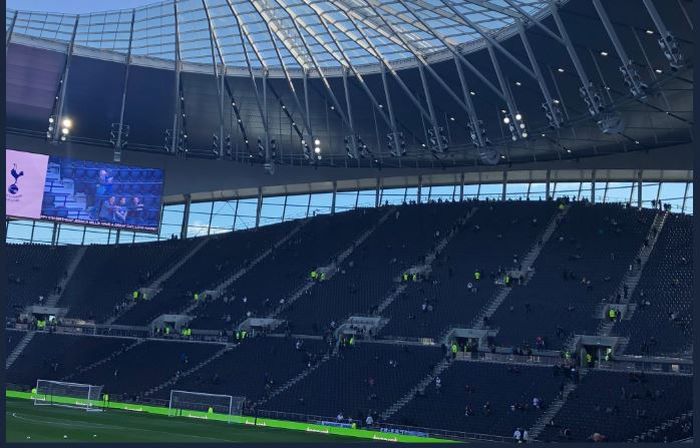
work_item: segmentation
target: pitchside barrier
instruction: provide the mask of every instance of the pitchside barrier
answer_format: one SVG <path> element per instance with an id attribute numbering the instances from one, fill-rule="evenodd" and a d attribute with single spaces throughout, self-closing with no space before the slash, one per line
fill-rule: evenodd
<path id="1" fill-rule="evenodd" d="M 379 431 L 334 427 L 317 424 L 238 415 L 234 415 L 205 411 L 190 410 L 183 414 L 181 418 L 194 418 L 243 424 L 261 427 L 266 427 L 360 438 L 373 440 L 395 442 L 430 443 L 453 443 L 456 441 L 426 437 L 420 437 L 407 435 L 383 433 Z M 169 407 L 107 401 L 99 400 L 89 400 L 91 408 L 111 409 L 169 416 L 171 411 Z M 34 400 L 41 397 L 35 392 L 23 392 L 7 389 L 6 394 L 7 398 Z M 64 397 L 52 395 L 52 403 L 74 405 L 76 400 L 74 397 Z"/>

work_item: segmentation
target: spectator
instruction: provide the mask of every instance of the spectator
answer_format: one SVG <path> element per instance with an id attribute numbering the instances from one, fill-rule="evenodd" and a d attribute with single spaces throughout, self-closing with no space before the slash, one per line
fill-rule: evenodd
<path id="1" fill-rule="evenodd" d="M 103 202 L 99 212 L 99 219 L 104 222 L 105 220 L 110 222 L 114 221 L 114 214 L 117 206 L 116 203 L 116 198 L 113 196 L 111 196 Z"/>

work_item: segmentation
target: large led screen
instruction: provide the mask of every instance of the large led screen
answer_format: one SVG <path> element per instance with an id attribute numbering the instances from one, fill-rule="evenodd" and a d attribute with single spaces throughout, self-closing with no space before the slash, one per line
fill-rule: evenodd
<path id="1" fill-rule="evenodd" d="M 137 167 L 33 154 L 7 150 L 6 179 L 7 187 L 6 194 L 7 216 L 40 219 L 89 225 L 119 228 L 145 232 L 157 232 L 160 220 L 161 200 L 163 188 L 163 173 L 161 169 Z"/>
<path id="2" fill-rule="evenodd" d="M 6 154 L 6 215 L 10 216 L 37 219 L 41 218 L 42 200 L 46 174 L 46 169 L 49 156 L 18 151 L 7 149 Z"/>

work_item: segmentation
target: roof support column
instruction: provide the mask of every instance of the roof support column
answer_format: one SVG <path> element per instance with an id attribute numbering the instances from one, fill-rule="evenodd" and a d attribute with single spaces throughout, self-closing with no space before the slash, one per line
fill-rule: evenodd
<path id="1" fill-rule="evenodd" d="M 232 226 L 232 230 L 235 231 L 236 228 L 237 214 L 239 206 L 240 199 L 236 199 L 236 205 L 234 211 L 234 217 Z"/>
<path id="2" fill-rule="evenodd" d="M 507 191 L 508 171 L 503 171 L 503 176 L 502 195 L 501 200 L 506 202 L 507 192 Z"/>
<path id="3" fill-rule="evenodd" d="M 545 100 L 543 107 L 547 108 L 550 115 L 551 115 L 550 124 L 555 128 L 561 127 L 562 121 L 561 114 L 558 108 L 554 102 L 548 87 L 544 79 L 543 74 L 535 56 L 525 31 L 525 28 L 522 21 L 518 21 L 518 32 L 529 59 L 532 68 L 541 91 Z"/>
<path id="4" fill-rule="evenodd" d="M 336 211 L 336 207 L 337 187 L 337 181 L 333 181 L 332 201 L 331 208 L 331 214 L 334 215 Z M 285 204 L 286 202 L 286 197 L 285 199 Z"/>
<path id="5" fill-rule="evenodd" d="M 60 223 L 56 222 L 53 222 L 52 230 L 51 245 L 53 246 L 57 245 L 58 240 L 58 236 Z"/>
<path id="6" fill-rule="evenodd" d="M 461 174 L 460 172 L 460 189 L 459 198 L 460 202 L 463 202 L 464 198 L 464 184 L 465 176 L 463 171 Z"/>
<path id="7" fill-rule="evenodd" d="M 352 146 L 353 155 L 357 160 L 358 156 L 358 152 L 353 120 L 352 113 L 351 101 L 349 93 L 349 89 L 347 75 L 348 70 L 346 67 L 342 67 L 342 75 L 347 111 L 348 122 L 351 133 L 351 140 L 350 142 Z"/>
<path id="8" fill-rule="evenodd" d="M 77 15 L 75 21 L 70 41 L 68 45 L 65 68 L 60 83 L 60 88 L 59 100 L 57 108 L 56 120 L 52 137 L 52 143 L 57 144 L 62 133 L 61 132 L 63 117 L 63 112 L 70 68 L 71 59 L 73 52 L 75 40 L 77 33 L 77 29 L 80 15 Z"/>
<path id="9" fill-rule="evenodd" d="M 6 51 L 9 47 L 9 45 L 14 29 L 18 15 L 18 11 L 16 10 L 13 15 L 13 18 L 9 28 L 7 31 L 6 40 Z"/>
<path id="10" fill-rule="evenodd" d="M 482 126 L 477 117 L 475 108 L 472 101 L 470 91 L 464 75 L 463 68 L 457 56 L 455 56 L 454 59 L 464 99 L 464 102 L 468 109 L 467 118 L 471 124 L 474 135 L 474 139 L 473 143 L 481 147 L 485 146 L 484 137 L 482 133 Z"/>
<path id="11" fill-rule="evenodd" d="M 283 222 L 285 221 L 287 204 L 288 200 L 288 193 L 285 192 L 283 206 L 283 213 L 282 211 L 281 221 Z"/>
<path id="12" fill-rule="evenodd" d="M 401 162 L 402 148 L 400 147 L 399 140 L 394 112 L 388 85 L 386 74 L 386 68 L 384 64 L 380 62 L 381 75 L 382 83 L 388 110 L 390 122 L 391 130 L 393 136 L 394 148 L 398 157 L 399 168 L 401 166 Z"/>
<path id="13" fill-rule="evenodd" d="M 121 151 L 125 142 L 122 141 L 124 129 L 124 118 L 126 101 L 128 89 L 128 83 L 130 68 L 132 46 L 135 18 L 135 10 L 133 8 L 130 29 L 130 34 L 128 50 L 125 60 L 126 65 L 125 70 L 122 99 L 120 112 L 120 116 L 116 141 L 114 149 L 114 161 L 117 162 L 121 161 Z"/>
<path id="14" fill-rule="evenodd" d="M 258 186 L 258 191 L 256 209 L 255 227 L 258 228 L 260 223 L 261 212 L 263 203 L 263 197 L 262 188 Z M 309 195 L 309 199 L 310 201 L 310 197 Z M 307 213 L 308 215 L 308 210 Z"/>
<path id="15" fill-rule="evenodd" d="M 417 203 L 421 204 L 422 186 L 422 175 L 419 175 L 418 178 L 417 198 Z"/>
<path id="16" fill-rule="evenodd" d="M 180 75 L 181 69 L 179 32 L 178 6 L 177 1 L 173 2 L 174 14 L 175 36 L 175 67 L 174 74 L 175 78 L 174 87 L 174 112 L 172 133 L 171 152 L 172 154 L 176 154 L 178 145 L 179 135 L 179 120 L 181 115 L 180 106 L 181 108 L 180 85 Z"/>
<path id="17" fill-rule="evenodd" d="M 546 173 L 546 200 L 549 200 L 550 195 L 551 181 L 551 170 L 547 170 Z"/>
<path id="18" fill-rule="evenodd" d="M 436 140 L 438 149 L 441 153 L 443 151 L 443 147 L 439 132 L 438 131 L 438 125 L 433 106 L 428 85 L 423 66 L 422 64 L 419 64 L 418 67 L 421 80 L 430 116 L 430 124 L 433 130 L 434 134 L 434 139 Z M 430 143 L 428 146 L 430 147 Z"/>
<path id="19" fill-rule="evenodd" d="M 638 209 L 642 210 L 642 192 L 643 180 L 642 182 L 643 176 L 643 170 L 639 170 L 637 178 L 638 176 L 637 182 L 638 186 L 637 197 L 637 205 Z"/>
<path id="20" fill-rule="evenodd" d="M 609 36 L 618 55 L 622 63 L 620 70 L 624 73 L 626 80 L 629 84 L 628 86 L 633 96 L 638 97 L 643 97 L 647 86 L 640 81 L 637 71 L 627 54 L 600 0 L 592 0 L 594 6 L 608 35 Z"/>
<path id="21" fill-rule="evenodd" d="M 681 213 L 684 213 L 685 211 L 686 206 L 686 202 L 688 198 L 688 191 L 691 185 L 691 182 L 687 182 L 686 185 L 684 192 L 683 201 L 681 207 Z"/>
<path id="22" fill-rule="evenodd" d="M 380 178 L 378 177 L 376 178 L 375 197 L 375 207 L 379 207 L 380 203 Z"/>
<path id="23" fill-rule="evenodd" d="M 203 7 L 207 20 L 209 32 L 212 63 L 213 74 L 216 81 L 217 93 L 220 99 L 220 105 L 218 109 L 219 117 L 219 123 L 218 144 L 216 147 L 217 154 L 221 159 L 224 154 L 224 124 L 223 101 L 223 79 L 225 75 L 225 67 L 223 59 L 214 30 L 206 0 L 202 0 Z M 221 70 L 219 70 L 215 55 L 215 46 L 218 53 L 220 61 L 222 65 Z"/>
<path id="24" fill-rule="evenodd" d="M 558 8 L 554 2 L 550 2 L 550 8 L 551 14 L 558 28 L 565 46 L 582 85 L 580 89 L 581 93 L 590 105 L 596 105 L 598 102 L 595 97 L 592 84 L 585 71 L 570 39 L 568 33 L 558 12 Z M 591 108 L 591 116 L 598 116 L 598 111 L 594 114 Z"/>
<path id="25" fill-rule="evenodd" d="M 187 234 L 189 218 L 191 202 L 191 194 L 185 194 L 184 199 L 185 199 L 184 206 L 183 217 L 181 225 L 180 235 L 180 239 L 183 240 L 187 238 Z"/>

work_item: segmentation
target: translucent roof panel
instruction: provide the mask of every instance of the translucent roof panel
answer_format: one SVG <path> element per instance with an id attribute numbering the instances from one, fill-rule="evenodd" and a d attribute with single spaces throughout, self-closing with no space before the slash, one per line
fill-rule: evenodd
<path id="1" fill-rule="evenodd" d="M 209 64 L 213 61 L 237 68 L 304 69 L 319 72 L 338 69 L 349 64 L 363 67 L 376 65 L 380 62 L 405 64 L 422 57 L 449 56 L 449 46 L 464 51 L 481 47 L 484 33 L 497 37 L 502 30 L 507 29 L 524 13 L 535 16 L 545 13 L 549 2 L 544 0 L 172 0 L 133 9 L 79 15 L 31 12 L 7 10 L 6 28 L 16 34 L 65 42 L 70 42 L 75 33 L 75 45 L 126 53 L 130 50 L 134 55 L 173 60 L 178 56 L 182 61 Z"/>

